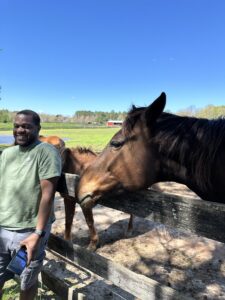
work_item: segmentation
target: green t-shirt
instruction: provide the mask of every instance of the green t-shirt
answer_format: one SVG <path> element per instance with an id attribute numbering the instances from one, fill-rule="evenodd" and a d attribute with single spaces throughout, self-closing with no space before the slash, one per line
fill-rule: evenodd
<path id="1" fill-rule="evenodd" d="M 40 180 L 53 178 L 61 175 L 61 159 L 57 150 L 52 145 L 45 143 L 37 142 L 27 147 L 15 146 L 5 149 L 0 156 L 0 226 L 6 228 L 11 228 L 12 230 L 30 228 L 35 227 L 37 222 L 37 217 L 41 195 Z"/>

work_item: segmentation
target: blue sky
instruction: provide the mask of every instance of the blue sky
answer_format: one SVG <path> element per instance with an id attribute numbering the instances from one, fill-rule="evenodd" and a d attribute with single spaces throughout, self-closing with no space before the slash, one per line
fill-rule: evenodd
<path id="1" fill-rule="evenodd" d="M 72 115 L 77 110 L 127 111 L 132 103 L 141 106 L 147 105 L 163 91 L 167 94 L 167 109 L 174 112 L 190 106 L 203 107 L 209 104 L 218 105 L 225 105 L 225 0 L 82 0 L 0 0 L 0 75 L 1 95 L 0 108 L 15 110 L 28 108 L 41 112 L 56 114 Z"/>

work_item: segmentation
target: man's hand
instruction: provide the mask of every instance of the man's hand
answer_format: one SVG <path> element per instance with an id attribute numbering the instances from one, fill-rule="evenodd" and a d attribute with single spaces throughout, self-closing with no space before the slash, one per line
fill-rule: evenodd
<path id="1" fill-rule="evenodd" d="M 29 265 L 31 261 L 34 257 L 37 250 L 38 245 L 41 237 L 34 233 L 33 233 L 27 237 L 27 238 L 20 242 L 21 247 L 22 246 L 25 246 L 27 251 L 27 266 Z"/>

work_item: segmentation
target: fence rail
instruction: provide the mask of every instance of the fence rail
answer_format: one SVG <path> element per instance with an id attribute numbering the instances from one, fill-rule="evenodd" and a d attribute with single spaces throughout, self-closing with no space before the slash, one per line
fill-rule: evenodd
<path id="1" fill-rule="evenodd" d="M 221 242 L 225 242 L 225 236 L 224 232 L 225 226 L 225 205 L 219 203 L 184 197 L 158 192 L 150 190 L 135 192 L 115 193 L 102 198 L 98 203 L 108 207 L 141 217 L 145 219 L 164 224 L 177 229 L 186 230 L 195 234 L 201 235 Z M 76 185 L 79 179 L 80 178 L 76 175 L 64 173 L 61 179 L 58 190 L 62 192 L 69 193 L 70 196 L 74 196 Z"/>
<path id="2" fill-rule="evenodd" d="M 124 292 L 120 294 L 121 298 L 120 299 L 138 299 L 147 300 L 151 299 L 162 300 L 193 300 L 193 298 L 181 294 L 175 290 L 141 274 L 138 274 L 121 265 L 110 260 L 102 256 L 92 252 L 84 248 L 66 241 L 52 234 L 51 234 L 49 239 L 48 246 L 51 249 L 70 260 L 74 263 L 86 269 L 108 281 L 109 281 L 114 285 L 123 290 Z M 45 268 L 42 276 L 45 284 L 58 293 L 62 292 L 62 283 L 59 291 L 59 287 L 54 287 L 53 281 L 56 282 L 55 275 L 45 271 Z M 86 295 L 86 299 L 99 299 L 97 298 L 93 298 L 93 295 Z M 106 299 L 119 299 L 112 295 L 112 297 Z M 85 294 L 85 289 L 79 291 Z M 73 299 L 77 299 L 76 296 L 70 298 Z M 67 294 L 70 287 L 67 287 Z M 126 291 L 127 296 L 124 295 Z M 66 293 L 64 290 L 64 296 Z M 75 292 L 71 294 L 77 294 Z"/>

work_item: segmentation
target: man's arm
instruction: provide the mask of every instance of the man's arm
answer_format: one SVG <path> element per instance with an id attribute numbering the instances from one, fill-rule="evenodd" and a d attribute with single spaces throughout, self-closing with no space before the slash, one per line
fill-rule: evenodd
<path id="1" fill-rule="evenodd" d="M 36 228 L 38 230 L 44 230 L 45 226 L 46 226 L 49 219 L 53 203 L 53 201 L 55 193 L 58 180 L 59 177 L 53 177 L 55 178 L 41 180 L 40 182 L 42 195 L 40 202 L 37 219 L 37 223 Z M 38 243 L 41 237 L 37 234 L 33 233 L 32 234 L 28 236 L 25 240 L 21 241 L 21 246 L 23 245 L 26 247 L 27 251 L 27 258 L 28 256 L 27 264 L 29 265 L 30 262 L 33 258 L 38 245 Z"/>

